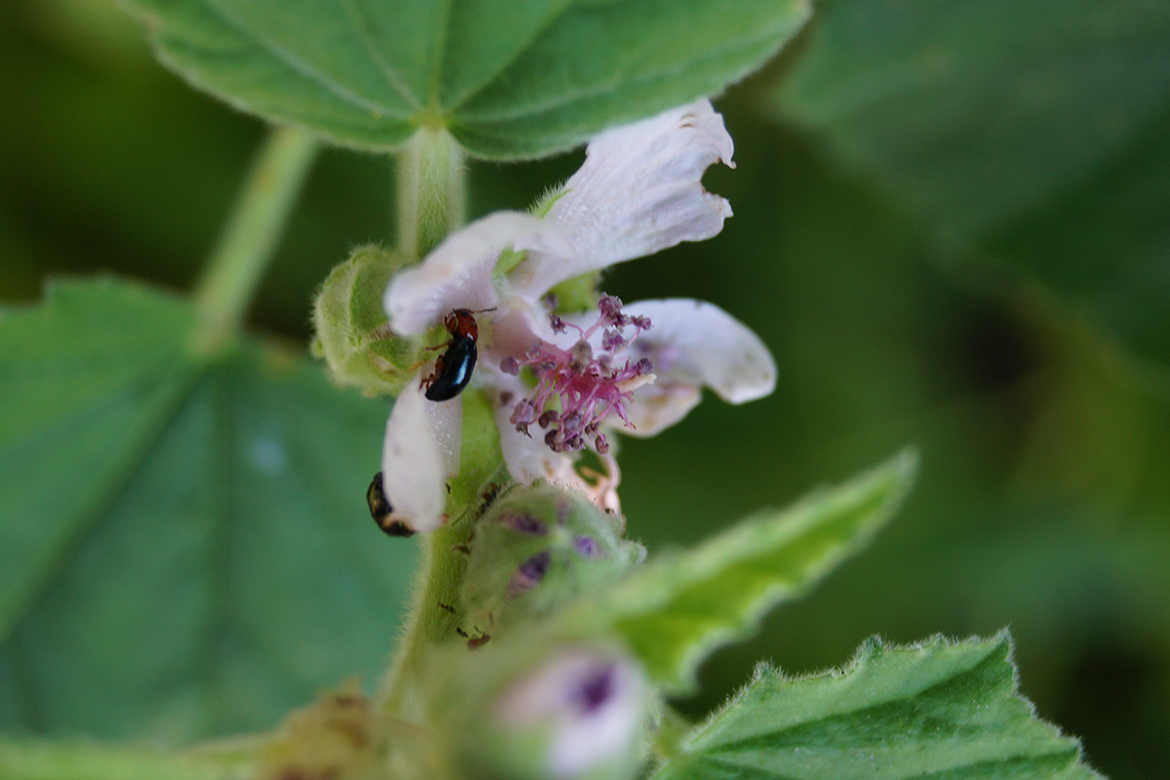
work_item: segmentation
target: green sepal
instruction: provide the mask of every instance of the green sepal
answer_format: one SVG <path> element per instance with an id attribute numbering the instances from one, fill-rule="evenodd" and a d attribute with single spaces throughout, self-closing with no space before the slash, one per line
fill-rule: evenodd
<path id="1" fill-rule="evenodd" d="M 472 639 L 484 635 L 498 636 L 498 630 L 525 618 L 534 618 L 550 614 L 582 593 L 588 593 L 621 577 L 644 556 L 644 548 L 619 536 L 616 518 L 599 509 L 582 494 L 546 485 L 513 488 L 504 495 L 478 521 L 460 593 L 460 616 L 462 628 Z"/>
<path id="2" fill-rule="evenodd" d="M 653 780 L 703 780 L 732 777 L 784 780 L 826 780 L 840 778 L 999 778 L 1003 780 L 1091 780 L 1102 777 L 1082 763 L 1080 744 L 1037 718 L 1031 704 L 1018 695 L 1009 635 L 1005 631 L 990 639 L 953 643 L 938 637 L 912 647 L 892 647 L 875 638 L 866 641 L 848 667 L 795 680 L 766 665 L 759 666 L 750 685 L 680 743 L 677 751 L 653 774 Z"/>
<path id="3" fill-rule="evenodd" d="M 609 589 L 568 609 L 557 618 L 564 632 L 582 637 L 605 631 L 622 636 L 645 665 L 652 679 L 673 694 L 693 690 L 696 665 L 717 647 L 749 636 L 765 613 L 778 604 L 799 597 L 847 557 L 862 549 L 899 507 L 914 480 L 918 456 L 908 450 L 879 467 L 840 487 L 817 490 L 786 511 L 763 511 L 689 551 L 658 556 Z"/>
<path id="4" fill-rule="evenodd" d="M 410 262 L 408 257 L 374 246 L 356 248 L 348 260 L 334 268 L 321 287 L 314 303 L 313 320 L 316 334 L 312 344 L 313 355 L 325 360 L 332 380 L 338 385 L 356 387 L 368 395 L 398 394 L 429 355 L 425 348 L 442 344 L 442 329 L 438 328 L 422 337 L 402 337 L 390 332 L 382 301 L 383 294 L 393 274 Z"/>
<path id="5" fill-rule="evenodd" d="M 572 314 L 591 310 L 596 308 L 600 299 L 598 288 L 602 271 L 594 271 L 566 280 L 553 287 L 549 292 L 556 298 L 555 312 L 559 314 Z"/>
<path id="6" fill-rule="evenodd" d="M 502 251 L 493 271 L 493 281 L 500 282 L 525 259 L 527 253 L 523 251 L 517 251 L 509 247 Z"/>
<path id="7" fill-rule="evenodd" d="M 563 185 L 548 188 L 533 204 L 528 211 L 534 216 L 541 218 L 546 217 L 554 205 L 565 195 L 569 192 L 569 188 Z"/>

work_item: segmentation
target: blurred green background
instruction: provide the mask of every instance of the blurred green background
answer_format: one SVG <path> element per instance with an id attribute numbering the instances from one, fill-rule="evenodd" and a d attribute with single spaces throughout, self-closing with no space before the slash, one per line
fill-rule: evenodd
<path id="1" fill-rule="evenodd" d="M 622 266 L 609 273 L 604 289 L 623 298 L 682 296 L 708 298 L 755 328 L 775 353 L 780 372 L 776 394 L 745 407 L 728 407 L 709 397 L 684 423 L 654 439 L 622 442 L 623 499 L 631 531 L 653 551 L 694 542 L 761 505 L 784 505 L 820 482 L 842 480 L 912 442 L 923 452 L 921 479 L 906 509 L 870 550 L 838 571 L 809 598 L 770 616 L 755 641 L 719 652 L 703 671 L 703 693 L 679 704 L 696 717 L 718 703 L 765 657 L 793 674 L 840 664 L 872 633 L 905 643 L 939 632 L 958 637 L 1012 628 L 1023 688 L 1042 716 L 1083 739 L 1090 763 L 1114 779 L 1170 777 L 1170 381 L 1158 359 L 1170 350 L 1163 290 L 1170 286 L 1170 214 L 1163 137 L 1168 113 L 1155 85 L 1132 98 L 1151 123 L 1110 135 L 1104 152 L 1086 141 L 1084 170 L 1043 179 L 1048 190 L 1005 220 L 984 215 L 995 188 L 962 168 L 933 165 L 925 179 L 907 153 L 871 154 L 877 118 L 843 126 L 833 106 L 816 106 L 818 79 L 799 72 L 825 41 L 817 27 L 840 19 L 819 20 L 778 63 L 732 90 L 717 103 L 736 142 L 736 170 L 711 170 L 704 184 L 730 200 L 736 213 L 718 238 Z M 0 6 L 0 302 L 34 301 L 47 275 L 110 271 L 186 291 L 191 286 L 265 129 L 261 123 L 197 93 L 154 62 L 137 24 L 105 0 L 37 0 Z M 321 155 L 253 309 L 257 329 L 305 344 L 311 295 L 330 268 L 362 242 L 393 242 L 392 168 L 383 157 L 331 149 Z M 522 207 L 579 165 L 581 152 L 536 163 L 508 166 L 472 164 L 471 214 Z M 971 136 L 1016 145 L 1019 159 L 1044 158 L 1053 142 L 1034 115 L 1016 136 L 985 126 Z M 1146 276 L 1093 297 L 1108 282 L 1084 270 L 1099 261 L 1121 263 L 1140 242 Z M 939 108 L 937 93 L 907 89 L 895 96 L 900 117 Z M 874 18 L 832 28 L 855 35 L 881 30 L 880 14 L 908 6 L 875 2 Z M 1113 55 L 1146 64 L 1160 55 L 1148 40 Z M 1041 172 L 997 162 L 999 179 L 1019 175 L 1023 192 Z M 777 109 L 777 88 L 795 78 L 799 96 Z M 1120 191 L 1129 170 L 1143 175 L 1144 189 Z M 1052 120 L 1070 133 L 1083 127 L 1071 113 Z M 1028 62 L 997 58 L 1005 79 Z M 360 496 L 355 496 L 353 523 L 369 524 Z M 1001 95 L 984 83 L 982 99 L 994 107 Z M 1086 72 L 1109 71 L 1108 52 Z M 954 122 L 985 113 L 948 110 Z"/>

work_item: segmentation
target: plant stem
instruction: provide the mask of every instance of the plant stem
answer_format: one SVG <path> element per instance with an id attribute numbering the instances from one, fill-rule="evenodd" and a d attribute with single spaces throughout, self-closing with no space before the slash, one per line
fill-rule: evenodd
<path id="1" fill-rule="evenodd" d="M 472 517 L 463 522 L 453 522 L 430 534 L 420 563 L 414 603 L 383 690 L 382 710 L 389 716 L 411 722 L 422 722 L 426 713 L 420 687 L 422 667 L 431 649 L 453 638 L 459 621 L 443 607 L 458 603 L 458 586 L 466 565 L 466 554 L 455 551 L 469 542 L 474 523 Z M 397 198 L 399 251 L 417 261 L 422 258 L 465 220 L 466 174 L 461 147 L 444 128 L 421 127 L 397 155 Z M 458 518 L 476 501 L 477 480 L 466 496 L 450 495 L 447 508 Z M 474 470 L 464 463 L 460 471 L 468 475 Z"/>
<path id="2" fill-rule="evenodd" d="M 399 643 L 399 651 L 388 675 L 382 710 L 388 716 L 415 723 L 424 723 L 426 707 L 421 686 L 424 663 L 433 649 L 451 640 L 458 623 L 456 617 L 442 608 L 440 604 L 455 605 L 459 603 L 458 585 L 466 566 L 466 556 L 453 550 L 455 546 L 468 543 L 474 522 L 465 522 L 461 529 L 441 528 L 429 535 L 421 560 L 414 601 L 408 622 Z"/>
<path id="3" fill-rule="evenodd" d="M 421 259 L 449 233 L 463 224 L 465 218 L 466 176 L 462 151 L 455 140 L 444 128 L 419 128 L 397 156 L 397 196 L 399 249 L 412 258 Z"/>
<path id="4" fill-rule="evenodd" d="M 305 131 L 291 127 L 281 127 L 271 132 L 256 158 L 194 294 L 194 300 L 198 322 L 193 347 L 202 354 L 216 354 L 236 336 L 241 327 L 253 294 L 271 257 L 318 147 L 317 142 Z"/>
<path id="5" fill-rule="evenodd" d="M 5 737 L 0 739 L 0 768 L 5 778 L 23 778 L 30 780 L 41 778 L 84 777 L 93 780 L 124 780 L 128 778 L 150 778 L 154 780 L 222 780 L 227 777 L 250 776 L 251 756 L 219 756 L 191 751 L 171 753 L 149 748 L 107 745 L 83 739 L 52 741 L 38 739 Z"/>

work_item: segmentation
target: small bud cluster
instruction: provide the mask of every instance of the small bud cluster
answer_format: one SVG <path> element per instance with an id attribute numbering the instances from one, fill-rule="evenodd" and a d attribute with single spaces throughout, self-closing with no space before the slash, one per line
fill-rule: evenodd
<path id="1" fill-rule="evenodd" d="M 500 369 L 515 376 L 524 365 L 530 367 L 537 377 L 537 385 L 532 395 L 518 402 L 510 418 L 518 431 L 530 436 L 529 427 L 534 423 L 547 431 L 544 437 L 546 444 L 556 452 L 583 450 L 590 441 L 599 453 L 608 453 L 609 445 L 600 429 L 602 420 L 611 412 L 616 413 L 627 427 L 633 427 L 626 416 L 623 403 L 631 400 L 633 389 L 653 380 L 653 364 L 647 357 L 633 362 L 628 357 L 619 364 L 618 354 L 629 347 L 640 333 L 652 327 L 649 318 L 623 314 L 621 300 L 604 294 L 598 304 L 599 319 L 585 330 L 551 313 L 550 323 L 554 333 L 577 332 L 578 340 L 567 350 L 543 341 L 530 348 L 523 361 L 505 357 Z M 601 329 L 600 352 L 595 352 L 588 339 Z M 554 397 L 559 398 L 559 408 L 546 408 Z"/>

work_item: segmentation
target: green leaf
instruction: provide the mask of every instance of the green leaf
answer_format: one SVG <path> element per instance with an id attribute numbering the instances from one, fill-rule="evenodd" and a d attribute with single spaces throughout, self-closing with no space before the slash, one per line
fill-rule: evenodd
<path id="1" fill-rule="evenodd" d="M 683 740 L 678 751 L 654 775 L 655 780 L 695 780 L 730 777 L 787 780 L 833 780 L 862 777 L 883 780 L 906 778 L 967 778 L 1088 780 L 1102 777 L 1080 762 L 1081 750 L 1077 740 L 1060 736 L 1057 729 L 1037 719 L 1031 704 L 1017 694 L 1009 634 L 1002 632 L 991 640 L 953 644 L 937 638 L 917 647 L 895 648 L 871 638 L 846 669 L 793 680 L 762 664 L 751 683 L 721 711 Z"/>
<path id="2" fill-rule="evenodd" d="M 770 58 L 802 25 L 809 14 L 808 0 L 578 0 L 483 0 L 396 2 L 362 0 L 328 3 L 299 0 L 129 0 L 147 24 L 160 58 L 196 85 L 239 107 L 275 121 L 303 124 L 339 143 L 366 148 L 396 147 L 420 127 L 446 126 L 471 153 L 496 159 L 537 156 L 573 146 L 606 126 L 638 118 L 720 91 Z"/>
<path id="3" fill-rule="evenodd" d="M 659 556 L 604 594 L 599 601 L 570 611 L 563 621 L 570 626 L 594 628 L 600 624 L 622 635 L 656 682 L 677 693 L 693 689 L 695 668 L 715 647 L 750 635 L 763 615 L 777 604 L 797 598 L 845 558 L 864 547 L 901 504 L 914 478 L 918 458 L 908 450 L 880 467 L 840 487 L 816 491 L 786 511 L 766 511 L 747 520 L 690 551 Z"/>
<path id="4" fill-rule="evenodd" d="M 813 127 L 842 161 L 883 188 L 945 240 L 990 256 L 1036 279 L 1118 335 L 1139 352 L 1170 363 L 1170 217 L 1170 17 L 1163 6 L 1135 0 L 1043 0 L 1022 4 L 1005 0 L 926 0 L 909 4 L 888 0 L 836 0 L 823 4 L 805 56 L 773 103 L 778 113 Z"/>
<path id="5" fill-rule="evenodd" d="M 387 406 L 338 392 L 306 360 L 273 346 L 249 340 L 221 359 L 201 360 L 188 348 L 194 313 L 182 300 L 122 282 L 57 282 L 41 307 L 6 311 L 0 322 L 0 490 L 0 727 L 112 737 L 146 736 L 170 742 L 273 725 L 283 713 L 348 675 L 375 676 L 390 646 L 413 567 L 414 545 L 379 535 L 365 510 L 365 488 L 376 469 Z"/>
<path id="6" fill-rule="evenodd" d="M 1142 133 L 1126 150 L 1057 198 L 990 235 L 982 247 L 1011 266 L 1036 277 L 1076 309 L 1084 313 L 1137 354 L 1170 366 L 1170 255 L 1170 95 L 1156 120 L 1147 124 Z"/>
<path id="7" fill-rule="evenodd" d="M 45 741 L 0 739 L 0 776 L 8 780 L 231 780 L 242 776 L 242 768 L 210 754 L 171 754 L 139 748 L 114 747 L 88 742 L 57 743 Z"/>

